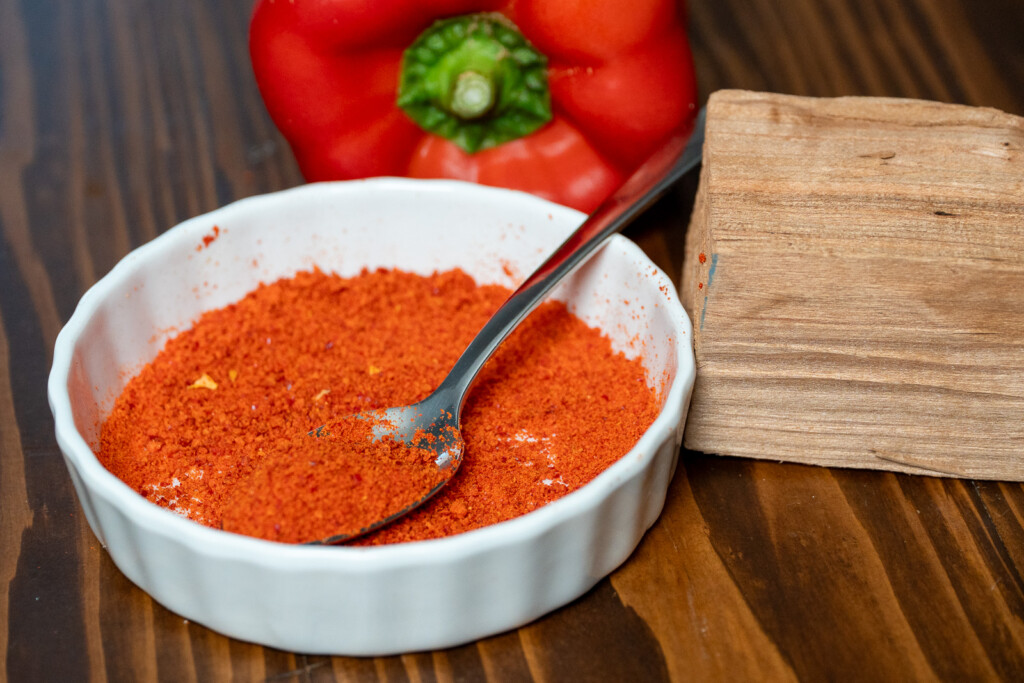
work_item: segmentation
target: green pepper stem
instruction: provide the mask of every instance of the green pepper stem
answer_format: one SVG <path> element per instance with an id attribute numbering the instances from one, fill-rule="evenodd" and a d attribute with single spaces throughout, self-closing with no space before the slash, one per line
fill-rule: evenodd
<path id="1" fill-rule="evenodd" d="M 463 119 L 475 119 L 485 114 L 493 107 L 495 100 L 495 90 L 492 79 L 476 71 L 467 71 L 460 74 L 456 81 L 449 106 L 452 112 Z"/>
<path id="2" fill-rule="evenodd" d="M 493 12 L 460 16 L 440 20 L 422 33 L 404 53 L 402 69 L 396 102 L 422 129 L 451 141 L 470 154 L 528 135 L 548 123 L 552 118 L 546 58 L 529 43 L 507 17 Z"/>

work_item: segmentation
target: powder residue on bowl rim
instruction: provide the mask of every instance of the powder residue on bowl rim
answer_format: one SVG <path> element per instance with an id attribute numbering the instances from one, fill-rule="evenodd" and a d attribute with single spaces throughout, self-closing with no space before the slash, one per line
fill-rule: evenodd
<path id="1" fill-rule="evenodd" d="M 192 328 L 171 339 L 157 357 L 129 382 L 101 427 L 98 456 L 103 465 L 146 498 L 201 523 L 221 529 L 239 490 L 287 492 L 298 485 L 269 479 L 275 470 L 259 468 L 268 453 L 286 452 L 310 430 L 355 413 L 417 402 L 438 385 L 466 345 L 510 292 L 500 286 L 479 286 L 458 269 L 425 276 L 394 270 L 375 270 L 348 279 L 314 270 L 261 286 L 233 305 L 205 313 Z M 629 450 L 659 414 L 658 392 L 650 388 L 641 362 L 614 351 L 602 331 L 586 326 L 560 302 L 545 302 L 506 340 L 478 377 L 463 410 L 464 462 L 454 479 L 424 507 L 357 542 L 379 544 L 442 537 L 501 522 L 527 513 L 585 485 Z"/>

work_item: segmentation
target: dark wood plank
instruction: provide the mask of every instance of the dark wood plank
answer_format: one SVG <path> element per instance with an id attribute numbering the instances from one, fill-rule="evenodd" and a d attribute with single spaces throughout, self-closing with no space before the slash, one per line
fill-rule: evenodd
<path id="1" fill-rule="evenodd" d="M 249 69 L 245 32 L 252 0 L 8 0 L 0 3 L 0 663 L 8 680 L 358 681 L 559 680 L 584 674 L 597 681 L 628 677 L 767 680 L 879 678 L 952 679 L 1016 678 L 1024 668 L 1024 488 L 1016 484 L 952 481 L 870 472 L 846 472 L 684 453 L 664 514 L 628 563 L 583 598 L 526 628 L 447 651 L 374 659 L 327 658 L 280 652 L 226 638 L 166 611 L 119 574 L 84 523 L 54 441 L 44 390 L 54 338 L 84 290 L 128 251 L 186 217 L 251 194 L 281 189 L 302 182 L 288 148 L 266 116 Z M 818 96 L 853 94 L 914 97 L 989 106 L 1024 115 L 1024 5 L 1014 0 L 690 0 L 691 34 L 702 94 L 730 86 Z M 683 233 L 694 187 L 685 183 L 629 232 L 664 270 L 677 274 L 683 259 Z"/>

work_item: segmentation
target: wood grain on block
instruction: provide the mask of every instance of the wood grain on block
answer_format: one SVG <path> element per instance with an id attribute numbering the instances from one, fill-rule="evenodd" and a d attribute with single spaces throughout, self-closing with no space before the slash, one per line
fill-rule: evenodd
<path id="1" fill-rule="evenodd" d="M 688 448 L 705 452 L 825 465 L 980 478 L 1024 480 L 1024 119 L 994 110 L 911 100 L 872 98 L 819 99 L 738 91 L 720 91 L 710 97 L 701 184 L 688 234 L 681 293 L 694 322 L 698 375 L 684 439 Z"/>

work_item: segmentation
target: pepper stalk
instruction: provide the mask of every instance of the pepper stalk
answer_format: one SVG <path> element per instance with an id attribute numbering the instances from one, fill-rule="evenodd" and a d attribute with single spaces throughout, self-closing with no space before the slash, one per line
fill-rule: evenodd
<path id="1" fill-rule="evenodd" d="M 507 17 L 495 13 L 478 13 L 438 21 L 420 35 L 404 53 L 397 100 L 397 104 L 424 130 L 450 140 L 469 154 L 528 135 L 543 126 L 552 119 L 546 57 L 534 48 Z"/>

